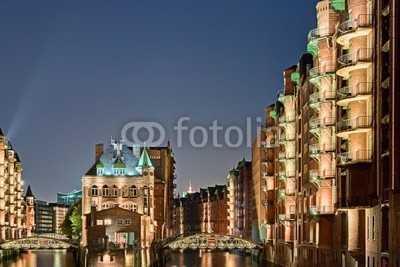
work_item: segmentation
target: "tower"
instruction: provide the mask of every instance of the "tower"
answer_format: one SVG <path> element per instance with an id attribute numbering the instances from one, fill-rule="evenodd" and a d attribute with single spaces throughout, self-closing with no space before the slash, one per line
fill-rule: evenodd
<path id="1" fill-rule="evenodd" d="M 27 190 L 25 198 L 26 200 L 26 226 L 27 234 L 26 232 L 27 237 L 30 237 L 32 234 L 33 229 L 34 231 L 35 225 L 35 220 L 34 201 L 35 197 L 34 196 L 31 189 L 30 185 L 29 185 Z"/>

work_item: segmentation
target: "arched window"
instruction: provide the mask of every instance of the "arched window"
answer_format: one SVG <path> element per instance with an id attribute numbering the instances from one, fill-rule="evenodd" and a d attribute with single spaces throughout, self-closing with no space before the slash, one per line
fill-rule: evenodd
<path id="1" fill-rule="evenodd" d="M 104 197 L 108 197 L 109 195 L 109 189 L 107 185 L 104 185 L 102 189 L 102 193 Z"/>
<path id="2" fill-rule="evenodd" d="M 131 186 L 130 191 L 130 196 L 133 197 L 137 197 L 137 190 L 136 186 L 132 185 L 134 186 Z"/>
<path id="3" fill-rule="evenodd" d="M 111 197 L 117 197 L 118 195 L 118 189 L 116 185 L 112 185 L 114 186 L 111 188 Z"/>
<path id="4" fill-rule="evenodd" d="M 98 187 L 95 185 L 94 184 L 91 188 L 91 196 L 98 196 Z"/>
<path id="5" fill-rule="evenodd" d="M 128 197 L 129 196 L 128 193 L 128 188 L 125 184 L 122 188 L 121 193 L 123 198 L 124 197 Z"/>

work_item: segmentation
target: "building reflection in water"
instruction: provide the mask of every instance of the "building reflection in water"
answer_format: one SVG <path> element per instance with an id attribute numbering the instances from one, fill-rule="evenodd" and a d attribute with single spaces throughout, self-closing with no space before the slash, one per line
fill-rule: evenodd
<path id="1" fill-rule="evenodd" d="M 65 250 L 30 250 L 24 252 L 20 254 L 19 258 L 13 261 L 9 261 L 2 263 L 0 263 L 0 267 L 40 267 L 44 266 L 65 267 L 74 267 L 76 266 L 74 262 L 72 253 Z"/>

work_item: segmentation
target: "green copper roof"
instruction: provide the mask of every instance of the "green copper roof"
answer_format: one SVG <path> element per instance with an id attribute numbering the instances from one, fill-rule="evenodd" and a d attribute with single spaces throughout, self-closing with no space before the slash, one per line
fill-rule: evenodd
<path id="1" fill-rule="evenodd" d="M 154 167 L 147 152 L 147 149 L 145 148 L 143 148 L 143 151 L 141 155 L 138 163 L 138 167 L 145 168 L 152 168 Z"/>
<path id="2" fill-rule="evenodd" d="M 344 11 L 346 7 L 345 6 L 345 2 L 347 1 L 343 0 L 331 0 L 331 4 L 333 8 L 337 11 Z"/>
<path id="3" fill-rule="evenodd" d="M 114 161 L 113 168 L 125 168 L 126 166 L 126 164 L 121 161 L 120 157 L 119 156 L 115 162 Z"/>
<path id="4" fill-rule="evenodd" d="M 277 118 L 277 111 L 276 110 L 272 110 L 269 115 L 271 116 L 269 117 L 272 117 L 275 121 Z"/>
<path id="5" fill-rule="evenodd" d="M 299 72 L 295 71 L 297 72 L 293 72 L 291 75 L 291 81 L 297 85 L 299 84 L 300 76 Z"/>
<path id="6" fill-rule="evenodd" d="M 318 47 L 313 42 L 309 42 L 307 46 L 307 51 L 314 57 L 318 55 Z"/>

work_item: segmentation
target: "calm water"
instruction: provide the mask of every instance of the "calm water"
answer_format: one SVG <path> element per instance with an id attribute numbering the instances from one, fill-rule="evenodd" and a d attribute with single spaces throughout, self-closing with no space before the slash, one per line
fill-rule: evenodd
<path id="1" fill-rule="evenodd" d="M 73 256 L 71 252 L 67 252 L 67 250 L 31 250 L 20 254 L 19 258 L 13 261 L 8 261 L 4 263 L 0 263 L 0 267 L 52 267 L 50 266 L 59 267 L 76 267 L 73 260 Z"/>
<path id="2" fill-rule="evenodd" d="M 168 267 L 214 267 L 212 266 L 221 267 L 255 267 L 266 266 L 259 263 L 252 261 L 251 257 L 225 252 L 203 252 L 200 257 L 198 250 L 197 252 L 186 251 L 184 252 L 179 252 L 173 253 L 171 258 L 166 265 Z M 0 267 L 52 267 L 50 266 L 59 267 L 77 267 L 74 262 L 72 253 L 65 250 L 32 250 L 21 254 L 19 258 L 13 261 L 9 261 L 4 263 L 0 263 Z"/>
<path id="3" fill-rule="evenodd" d="M 172 258 L 167 262 L 167 267 L 198 267 L 202 266 L 207 267 L 214 267 L 212 266 L 221 267 L 257 267 L 262 266 L 261 263 L 253 262 L 251 258 L 246 256 L 240 255 L 235 254 L 227 252 L 215 252 L 217 251 L 209 252 L 203 252 L 201 256 L 200 256 L 198 251 L 194 251 L 190 252 L 188 251 L 183 252 L 177 252 L 172 254 Z"/>

